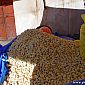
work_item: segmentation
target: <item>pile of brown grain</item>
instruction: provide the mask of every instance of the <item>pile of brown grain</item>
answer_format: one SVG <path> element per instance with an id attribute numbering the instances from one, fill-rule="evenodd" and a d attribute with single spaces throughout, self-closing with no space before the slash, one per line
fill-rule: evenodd
<path id="1" fill-rule="evenodd" d="M 80 51 L 78 43 L 77 41 L 77 45 L 75 41 L 67 40 L 62 39 L 56 36 L 52 35 L 42 32 L 41 32 L 37 29 L 30 29 L 32 30 L 27 30 L 17 37 L 16 41 L 11 45 L 9 53 L 9 56 L 13 56 L 15 60 L 22 60 L 23 62 L 27 62 L 31 64 L 36 64 L 32 73 L 32 77 L 30 79 L 30 84 L 27 85 L 62 85 L 72 81 L 85 78 L 85 62 L 81 59 L 80 55 Z M 28 84 L 24 84 L 24 78 L 26 77 L 23 77 L 23 81 L 22 84 L 15 84 L 18 85 L 26 85 Z M 7 81 L 12 81 L 12 80 L 9 75 L 9 80 Z M 23 64 L 22 63 L 21 68 L 22 68 L 26 66 L 28 65 L 23 66 Z M 16 75 L 15 76 L 15 81 L 16 79 L 17 74 L 15 70 Z M 22 77 L 19 74 L 18 78 Z M 28 67 L 24 69 L 29 69 L 29 67 Z M 30 71 L 29 73 L 24 73 L 29 75 Z M 16 65 L 16 66 L 18 70 L 17 63 Z M 26 80 L 29 80 L 29 76 L 28 79 Z M 10 76 L 12 74 L 11 72 Z M 19 80 L 18 82 L 20 82 Z M 23 70 L 22 71 L 23 73 Z"/>

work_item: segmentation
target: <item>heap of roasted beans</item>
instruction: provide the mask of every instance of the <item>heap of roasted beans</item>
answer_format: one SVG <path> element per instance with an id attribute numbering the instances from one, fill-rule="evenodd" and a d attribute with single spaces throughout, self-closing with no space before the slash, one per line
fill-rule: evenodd
<path id="1" fill-rule="evenodd" d="M 22 83 L 22 84 L 19 83 L 20 81 L 15 82 L 17 83 L 16 85 L 63 85 L 67 83 L 71 82 L 75 80 L 84 79 L 85 77 L 85 63 L 80 56 L 80 47 L 79 42 L 77 42 L 70 40 L 66 40 L 58 37 L 51 34 L 46 33 L 42 32 L 41 32 L 37 29 L 29 29 L 31 30 L 27 30 L 19 35 L 16 40 L 11 46 L 9 52 L 9 56 L 16 60 L 14 62 L 17 63 L 14 69 L 12 68 L 10 73 L 9 76 L 8 81 L 12 82 L 12 78 L 10 76 L 13 74 L 11 73 L 16 73 L 16 75 L 14 79 L 16 81 L 18 79 L 20 79 L 21 75 L 30 75 L 30 70 L 28 73 L 28 71 L 30 67 L 29 64 L 27 67 L 27 63 L 29 63 L 33 65 L 35 65 L 34 69 L 30 78 L 30 83 L 28 82 L 29 78 L 28 76 L 26 77 L 23 76 Z M 27 71 L 23 74 L 23 70 L 19 70 L 17 69 L 21 67 L 22 68 Z M 26 62 L 24 66 L 23 67 L 23 63 L 22 63 L 16 62 L 18 61 L 21 60 L 22 62 Z M 17 73 L 21 72 L 21 73 L 16 79 Z M 24 84 L 24 79 L 26 78 L 28 83 L 26 84 L 26 80 Z M 11 63 L 12 64 L 13 64 L 13 59 Z M 11 59 L 8 60 L 11 61 Z"/>

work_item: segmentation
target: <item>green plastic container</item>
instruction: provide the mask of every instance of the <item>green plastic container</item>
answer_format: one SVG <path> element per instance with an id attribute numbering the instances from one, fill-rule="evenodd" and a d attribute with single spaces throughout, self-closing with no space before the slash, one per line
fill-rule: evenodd
<path id="1" fill-rule="evenodd" d="M 82 14 L 81 16 L 84 22 L 81 26 L 80 33 L 80 54 L 83 59 L 85 59 L 85 14 Z"/>

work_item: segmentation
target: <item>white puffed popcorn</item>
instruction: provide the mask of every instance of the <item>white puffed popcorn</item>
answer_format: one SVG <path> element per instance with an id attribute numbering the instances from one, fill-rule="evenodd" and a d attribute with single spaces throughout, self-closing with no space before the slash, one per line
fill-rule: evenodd
<path id="1" fill-rule="evenodd" d="M 36 65 L 31 64 L 28 62 L 23 61 L 16 59 L 15 59 L 11 57 L 9 57 L 9 61 L 11 65 L 11 71 L 9 73 L 9 77 L 7 78 L 8 82 L 8 85 L 10 84 L 15 85 L 30 85 L 30 80 L 32 77 L 32 73 L 35 66 Z M 5 80 L 4 85 L 7 85 L 7 83 Z"/>

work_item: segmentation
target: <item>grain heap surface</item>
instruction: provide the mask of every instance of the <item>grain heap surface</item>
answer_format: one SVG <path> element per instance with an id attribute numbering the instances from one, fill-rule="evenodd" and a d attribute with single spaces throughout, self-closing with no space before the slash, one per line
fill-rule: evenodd
<path id="1" fill-rule="evenodd" d="M 22 84 L 15 84 L 18 85 L 63 85 L 69 82 L 76 80 L 85 78 L 85 63 L 80 56 L 80 52 L 78 42 L 77 43 L 73 41 L 67 40 L 62 39 L 56 36 L 45 33 L 43 33 L 36 29 L 30 29 L 32 30 L 27 30 L 17 37 L 16 41 L 11 45 L 9 53 L 9 56 L 13 56 L 16 60 L 22 60 L 23 62 L 27 62 L 31 64 L 36 64 L 32 73 L 32 77 L 31 78 L 29 76 L 25 78 L 29 78 L 27 80 L 30 78 L 30 84 L 24 84 L 24 78 L 26 77 L 23 77 L 23 81 Z M 9 77 L 8 81 L 12 81 L 12 78 L 10 76 L 12 73 L 16 73 L 15 76 L 16 77 L 18 70 L 17 72 L 12 70 L 11 68 L 11 72 L 9 76 Z M 29 69 L 29 67 L 26 67 L 28 65 L 23 66 L 23 64 L 21 64 L 22 69 L 24 66 L 26 68 L 23 69 Z M 16 69 L 18 69 L 17 65 L 21 65 L 19 64 L 17 62 L 16 67 Z M 24 72 L 28 75 L 31 75 L 28 72 Z M 19 74 L 18 78 L 22 77 Z M 13 80 L 17 80 L 17 78 L 16 78 Z M 23 71 L 24 70 L 20 71 L 23 72 Z M 13 61 L 15 62 L 17 61 Z M 20 82 L 19 80 L 18 82 Z M 12 62 L 11 63 L 12 65 Z"/>

